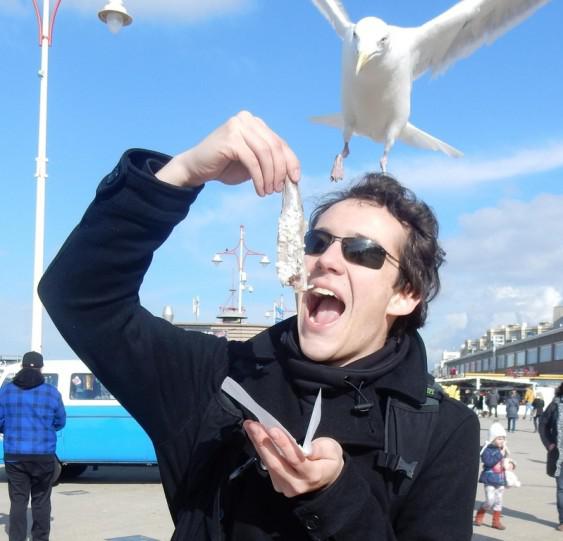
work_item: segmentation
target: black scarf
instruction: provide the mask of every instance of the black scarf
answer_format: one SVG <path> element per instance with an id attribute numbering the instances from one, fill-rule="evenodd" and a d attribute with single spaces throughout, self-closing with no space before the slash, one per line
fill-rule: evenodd
<path id="1" fill-rule="evenodd" d="M 23 389 L 31 389 L 39 386 L 43 384 L 45 380 L 43 375 L 39 369 L 28 367 L 24 367 L 17 373 L 12 382 L 17 386 Z"/>
<path id="2" fill-rule="evenodd" d="M 405 336 L 400 339 L 395 337 L 390 337 L 381 349 L 344 367 L 336 367 L 309 360 L 304 356 L 298 343 L 296 325 L 281 335 L 281 341 L 287 352 L 287 367 L 293 382 L 301 391 L 307 394 L 317 392 L 319 388 L 326 390 L 348 390 L 370 384 L 392 371 L 404 360 L 409 350 L 410 344 L 410 336 Z"/>

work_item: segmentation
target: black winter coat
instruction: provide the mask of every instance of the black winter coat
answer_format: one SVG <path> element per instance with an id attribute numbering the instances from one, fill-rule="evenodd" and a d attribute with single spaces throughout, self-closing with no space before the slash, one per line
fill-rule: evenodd
<path id="1" fill-rule="evenodd" d="M 463 404 L 445 397 L 442 401 L 437 425 L 426 456 L 406 500 L 391 505 L 384 473 L 374 466 L 373 454 L 383 447 L 383 398 L 395 394 L 414 403 L 425 402 L 426 360 L 423 344 L 417 334 L 398 340 L 390 339 L 383 349 L 346 367 L 334 368 L 309 361 L 301 356 L 293 318 L 278 324 L 244 344 L 196 332 L 186 332 L 151 314 L 140 305 L 138 291 L 154 253 L 185 215 L 201 189 L 181 189 L 158 181 L 153 175 L 170 157 L 134 149 L 125 153 L 115 170 L 102 180 L 93 202 L 48 269 L 39 286 L 40 296 L 52 319 L 73 350 L 141 424 L 155 445 L 165 494 L 176 526 L 174 541 L 231 540 L 235 541 L 300 540 L 365 541 L 371 540 L 470 541 L 472 533 L 471 519 L 479 464 L 479 427 L 477 417 Z M 267 475 L 248 461 L 253 455 L 240 427 L 245 413 L 219 390 L 227 374 L 237 380 L 299 440 L 303 438 L 316 392 L 323 386 L 323 417 L 316 436 L 330 436 L 340 442 L 345 452 L 345 467 L 337 481 L 325 490 L 289 499 L 274 491 Z M 359 385 L 375 405 L 366 416 L 354 416 L 351 412 L 357 396 L 345 379 Z M 240 474 L 229 480 L 235 470 Z"/>

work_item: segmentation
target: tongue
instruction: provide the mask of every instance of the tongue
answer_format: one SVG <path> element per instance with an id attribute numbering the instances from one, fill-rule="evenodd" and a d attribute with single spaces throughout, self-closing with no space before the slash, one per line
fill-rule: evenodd
<path id="1" fill-rule="evenodd" d="M 315 317 L 314 318 L 316 323 L 325 324 L 330 324 L 340 317 L 343 310 L 343 306 L 342 302 L 332 297 L 325 297 L 320 302 L 315 313 Z"/>

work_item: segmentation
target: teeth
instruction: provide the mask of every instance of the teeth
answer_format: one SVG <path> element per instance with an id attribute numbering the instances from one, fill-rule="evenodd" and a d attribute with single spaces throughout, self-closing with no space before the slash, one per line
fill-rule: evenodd
<path id="1" fill-rule="evenodd" d="M 336 297 L 335 293 L 327 289 L 326 289 L 319 287 L 313 287 L 312 292 L 315 294 L 319 295 Z"/>

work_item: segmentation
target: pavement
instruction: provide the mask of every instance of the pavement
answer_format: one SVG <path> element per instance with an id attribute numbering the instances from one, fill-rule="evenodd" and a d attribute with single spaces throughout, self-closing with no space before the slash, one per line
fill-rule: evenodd
<path id="1" fill-rule="evenodd" d="M 173 532 L 173 526 L 161 486 L 158 468 L 143 466 L 104 466 L 95 471 L 91 468 L 71 482 L 62 482 L 53 488 L 50 541 L 169 541 Z M 3 465 L 0 469 L 0 541 L 8 541 L 8 524 L 9 502 L 5 473 Z M 31 513 L 28 507 L 28 528 L 31 528 Z"/>
<path id="2" fill-rule="evenodd" d="M 170 539 L 173 529 L 160 484 L 157 467 L 100 467 L 96 472 L 91 469 L 73 481 L 60 484 L 53 489 L 51 541 L 166 541 Z M 558 523 L 557 517 L 555 480 L 545 474 L 545 451 L 531 421 L 519 418 L 517 422 L 516 432 L 508 434 L 507 444 L 517 464 L 516 472 L 523 486 L 519 488 L 510 488 L 505 491 L 503 515 L 502 520 L 506 527 L 503 532 L 490 527 L 491 515 L 487 516 L 484 526 L 474 528 L 473 541 L 501 540 L 520 541 L 563 541 L 563 533 L 555 530 Z M 9 506 L 4 470 L 0 466 L 0 541 L 8 541 L 7 530 Z M 481 442 L 486 440 L 489 426 L 494 419 L 481 418 Z M 477 490 L 476 510 L 483 500 L 483 487 L 480 483 Z M 505 418 L 498 419 L 506 426 Z"/>

